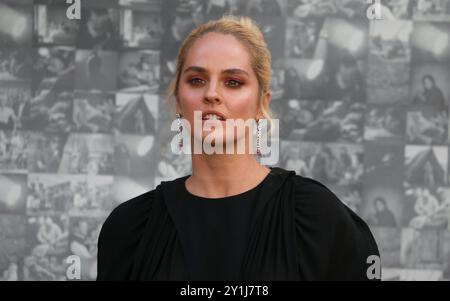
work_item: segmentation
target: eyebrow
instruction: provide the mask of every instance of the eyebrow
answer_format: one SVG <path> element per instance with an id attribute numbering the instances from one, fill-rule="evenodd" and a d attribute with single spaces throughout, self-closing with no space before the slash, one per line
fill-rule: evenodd
<path id="1" fill-rule="evenodd" d="M 232 68 L 230 69 L 226 69 L 221 71 L 221 73 L 227 74 L 230 75 L 235 75 L 242 74 L 247 76 L 250 77 L 250 75 L 244 70 L 237 68 Z M 205 68 L 197 66 L 190 66 L 183 71 L 183 74 L 190 71 L 196 72 L 204 74 L 208 73 L 208 72 Z"/>

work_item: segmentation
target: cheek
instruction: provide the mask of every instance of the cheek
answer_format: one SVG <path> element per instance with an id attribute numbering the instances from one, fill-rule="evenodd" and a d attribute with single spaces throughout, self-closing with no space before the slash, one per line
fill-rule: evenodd
<path id="1" fill-rule="evenodd" d="M 240 117 L 241 118 L 250 117 L 252 114 L 253 110 L 252 106 L 248 105 L 251 103 L 252 99 L 236 99 L 232 101 L 227 105 L 229 113 L 236 118 Z"/>
<path id="2" fill-rule="evenodd" d="M 192 89 L 185 85 L 180 85 L 179 90 L 179 96 L 185 106 L 191 106 L 194 104 L 200 104 L 202 99 L 203 92 L 199 89 Z"/>
<path id="3" fill-rule="evenodd" d="M 202 92 L 200 92 L 200 89 L 192 89 L 188 88 L 185 86 L 180 86 L 179 93 L 179 97 L 181 104 L 184 113 L 186 118 L 190 119 L 191 116 L 193 119 L 193 111 L 197 110 L 201 110 L 200 109 L 202 102 Z"/>
<path id="4" fill-rule="evenodd" d="M 257 104 L 258 106 L 257 97 L 257 93 L 256 93 L 250 89 L 241 89 L 241 90 L 228 93 L 224 96 L 226 103 L 227 108 L 231 115 L 236 117 L 247 118 L 253 118 L 257 110 Z"/>

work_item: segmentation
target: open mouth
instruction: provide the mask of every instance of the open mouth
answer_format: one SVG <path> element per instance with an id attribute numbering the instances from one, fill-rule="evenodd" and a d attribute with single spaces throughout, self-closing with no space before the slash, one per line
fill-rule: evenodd
<path id="1" fill-rule="evenodd" d="M 219 113 L 208 112 L 204 112 L 202 115 L 202 120 L 206 121 L 207 120 L 215 120 L 224 121 L 226 120 L 224 116 Z"/>

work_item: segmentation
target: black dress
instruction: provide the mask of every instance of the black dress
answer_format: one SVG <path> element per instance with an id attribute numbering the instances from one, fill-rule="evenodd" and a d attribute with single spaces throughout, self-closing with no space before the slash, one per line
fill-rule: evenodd
<path id="1" fill-rule="evenodd" d="M 233 196 L 221 198 L 204 198 L 193 195 L 187 191 L 184 184 L 186 177 L 179 181 L 179 186 L 175 189 L 182 192 L 182 197 L 177 199 L 177 205 L 172 209 L 177 210 L 176 214 L 180 228 L 180 235 L 188 238 L 184 249 L 189 266 L 194 268 L 190 269 L 190 280 L 233 280 L 239 278 L 239 272 L 248 239 L 252 214 L 255 210 L 259 189 L 269 179 L 269 175 L 261 183 L 251 190 Z"/>
<path id="2" fill-rule="evenodd" d="M 237 195 L 218 199 L 211 199 L 194 196 L 186 190 L 184 183 L 188 176 L 171 181 L 164 181 L 153 190 L 132 199 L 118 206 L 109 216 L 102 227 L 98 244 L 98 280 L 336 280 L 367 280 L 368 257 L 372 255 L 380 256 L 377 245 L 366 223 L 347 207 L 329 190 L 317 181 L 297 175 L 292 171 L 274 167 L 264 180 L 252 189 Z"/>

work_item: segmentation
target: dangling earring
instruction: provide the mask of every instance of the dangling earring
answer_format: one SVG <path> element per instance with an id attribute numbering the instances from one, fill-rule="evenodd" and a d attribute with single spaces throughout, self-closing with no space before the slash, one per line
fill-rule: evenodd
<path id="1" fill-rule="evenodd" d="M 261 127 L 260 120 L 258 120 L 257 123 L 257 135 L 256 148 L 256 152 L 258 156 L 261 156 L 260 144 L 261 134 Z"/>
<path id="2" fill-rule="evenodd" d="M 183 128 L 181 119 L 182 115 L 178 113 L 176 115 L 177 119 L 178 129 L 179 140 L 178 145 L 180 151 L 182 150 L 183 146 L 183 139 L 182 132 Z"/>

